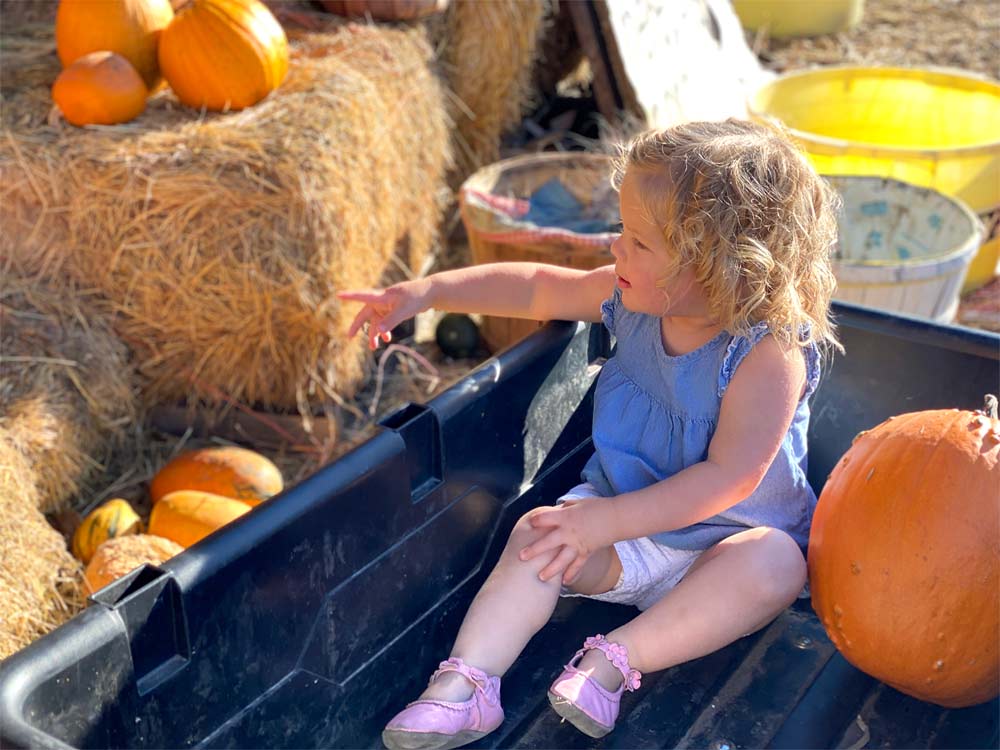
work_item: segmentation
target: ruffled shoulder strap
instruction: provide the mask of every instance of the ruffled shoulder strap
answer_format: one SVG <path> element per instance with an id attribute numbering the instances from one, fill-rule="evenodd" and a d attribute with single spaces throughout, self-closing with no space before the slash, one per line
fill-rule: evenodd
<path id="1" fill-rule="evenodd" d="M 651 325 L 659 326 L 659 319 L 652 316 L 632 311 L 625 307 L 622 300 L 622 290 L 616 286 L 611 297 L 601 304 L 602 320 L 609 332 L 614 335 L 620 347 L 623 341 L 636 340 L 645 340 L 645 335 Z"/>
<path id="2" fill-rule="evenodd" d="M 766 322 L 762 322 L 754 325 L 746 336 L 734 336 L 728 346 L 718 377 L 718 397 L 723 396 L 738 366 L 760 340 L 771 332 Z M 816 344 L 812 343 L 803 349 L 806 362 L 806 373 L 807 383 L 803 398 L 808 398 L 818 386 L 821 372 L 821 357 L 819 349 Z"/>
<path id="3" fill-rule="evenodd" d="M 616 286 L 611 297 L 603 302 L 601 306 L 602 320 L 608 331 L 614 335 L 617 334 L 616 328 L 619 318 L 629 313 L 623 306 L 621 289 Z"/>

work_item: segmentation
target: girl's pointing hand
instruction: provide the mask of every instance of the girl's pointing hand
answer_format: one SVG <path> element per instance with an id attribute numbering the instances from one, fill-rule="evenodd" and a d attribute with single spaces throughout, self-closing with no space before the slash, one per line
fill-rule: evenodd
<path id="1" fill-rule="evenodd" d="M 348 290 L 337 293 L 338 299 L 363 303 L 364 307 L 357 313 L 348 330 L 348 337 L 355 335 L 366 322 L 369 326 L 367 334 L 370 349 L 375 350 L 380 340 L 387 343 L 391 340 L 391 329 L 428 308 L 426 285 L 420 280 L 400 283 L 383 290 Z"/>

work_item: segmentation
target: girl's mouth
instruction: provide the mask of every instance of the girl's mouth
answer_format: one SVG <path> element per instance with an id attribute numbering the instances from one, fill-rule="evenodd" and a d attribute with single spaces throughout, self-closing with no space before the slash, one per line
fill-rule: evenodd
<path id="1" fill-rule="evenodd" d="M 617 276 L 617 284 L 622 290 L 631 288 L 630 282 L 621 276 Z"/>

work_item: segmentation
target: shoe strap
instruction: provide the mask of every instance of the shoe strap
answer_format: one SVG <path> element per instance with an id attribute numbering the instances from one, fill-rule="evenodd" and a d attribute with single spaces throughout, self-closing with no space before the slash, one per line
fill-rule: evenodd
<path id="1" fill-rule="evenodd" d="M 642 674 L 637 670 L 630 667 L 627 648 L 623 644 L 608 641 L 602 633 L 586 639 L 581 650 L 576 653 L 570 664 L 575 664 L 587 651 L 595 649 L 601 651 L 614 667 L 618 669 L 622 675 L 625 691 L 635 691 L 640 687 Z"/>
<path id="2" fill-rule="evenodd" d="M 479 689 L 485 691 L 491 683 L 490 678 L 484 671 L 466 664 L 461 658 L 456 657 L 452 657 L 439 664 L 438 668 L 433 674 L 430 679 L 432 682 L 440 673 L 451 671 L 459 673 L 468 679 Z"/>

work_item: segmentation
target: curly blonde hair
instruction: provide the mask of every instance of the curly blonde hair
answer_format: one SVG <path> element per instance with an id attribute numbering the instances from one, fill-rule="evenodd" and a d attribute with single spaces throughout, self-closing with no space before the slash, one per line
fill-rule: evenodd
<path id="1" fill-rule="evenodd" d="M 830 260 L 837 237 L 838 196 L 780 129 L 747 121 L 732 119 L 718 122 L 693 122 L 640 134 L 623 146 L 615 163 L 614 184 L 619 189 L 627 171 L 636 177 L 645 217 L 661 228 L 668 247 L 678 253 L 667 274 L 689 267 L 707 294 L 712 317 L 730 333 L 746 334 L 755 323 L 766 322 L 772 334 L 785 346 L 819 344 L 823 349 L 840 348 L 830 316 L 830 300 L 836 284 Z"/>

